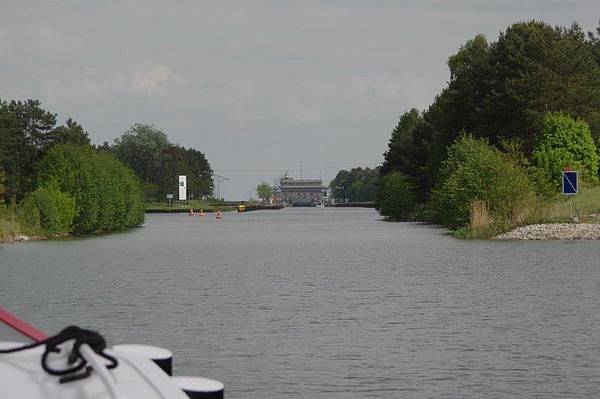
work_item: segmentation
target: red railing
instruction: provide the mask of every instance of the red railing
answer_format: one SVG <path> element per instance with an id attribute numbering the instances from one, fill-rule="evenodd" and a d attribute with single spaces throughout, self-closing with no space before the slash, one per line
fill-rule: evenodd
<path id="1" fill-rule="evenodd" d="M 23 335 L 35 341 L 40 341 L 45 339 L 48 337 L 44 333 L 15 316 L 15 315 L 0 307 L 0 322 L 5 324 L 17 331 Z"/>

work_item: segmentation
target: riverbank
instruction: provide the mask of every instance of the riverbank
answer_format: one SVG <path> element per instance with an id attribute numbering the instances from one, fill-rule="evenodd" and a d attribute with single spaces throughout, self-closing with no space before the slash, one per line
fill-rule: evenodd
<path id="1" fill-rule="evenodd" d="M 28 235 L 22 234 L 22 229 L 16 218 L 15 212 L 13 210 L 3 206 L 0 206 L 0 244 L 13 242 L 24 241 L 29 239 Z"/>
<path id="2" fill-rule="evenodd" d="M 6 244 L 11 243 L 24 242 L 34 240 L 43 240 L 47 239 L 47 237 L 39 236 L 30 236 L 22 234 L 17 234 L 15 235 L 5 236 L 1 238 L 0 239 L 0 244 Z"/>
<path id="3" fill-rule="evenodd" d="M 557 194 L 554 198 L 536 201 L 518 210 L 515 217 L 508 220 L 492 218 L 486 207 L 476 203 L 472 205 L 469 225 L 454 231 L 454 237 L 464 239 L 523 239 L 548 240 L 597 239 L 598 234 L 593 227 L 600 225 L 600 186 L 582 187 L 576 196 L 568 197 Z"/>
<path id="4" fill-rule="evenodd" d="M 186 213 L 189 209 L 193 209 L 196 213 L 203 209 L 203 212 L 215 212 L 219 210 L 223 212 L 236 211 L 238 205 L 242 202 L 215 202 L 200 200 L 188 201 L 185 205 L 179 204 L 170 204 L 162 202 L 149 202 L 145 204 L 145 213 Z"/>
<path id="5" fill-rule="evenodd" d="M 25 234 L 23 229 L 17 221 L 15 216 L 9 211 L 5 210 L 0 210 L 0 244 L 29 241 L 34 240 L 46 239 L 46 237 L 35 235 L 31 235 Z"/>
<path id="6" fill-rule="evenodd" d="M 550 223 L 546 224 L 536 224 L 520 227 L 512 231 L 495 236 L 491 239 L 498 240 L 600 240 L 600 223 L 584 223 L 580 224 L 572 223 Z"/>
<path id="7" fill-rule="evenodd" d="M 561 196 L 535 212 L 530 222 L 502 234 L 495 235 L 492 239 L 501 240 L 600 240 L 600 186 L 594 187 L 583 187 L 575 198 L 567 198 Z M 574 213 L 576 217 L 576 221 L 584 223 L 571 223 Z"/>

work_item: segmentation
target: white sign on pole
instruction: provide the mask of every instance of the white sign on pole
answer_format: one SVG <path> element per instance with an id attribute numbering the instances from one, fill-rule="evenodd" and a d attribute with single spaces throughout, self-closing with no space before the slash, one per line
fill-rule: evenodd
<path id="1" fill-rule="evenodd" d="M 179 178 L 178 190 L 179 196 L 179 200 L 182 201 L 186 201 L 187 199 L 187 184 L 186 176 L 184 175 L 180 175 Z"/>

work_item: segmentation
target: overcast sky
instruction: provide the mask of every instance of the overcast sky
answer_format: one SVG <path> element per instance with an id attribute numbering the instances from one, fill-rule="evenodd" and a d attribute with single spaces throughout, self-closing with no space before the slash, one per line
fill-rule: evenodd
<path id="1" fill-rule="evenodd" d="M 221 187 L 227 199 L 245 199 L 261 179 L 271 182 L 287 168 L 293 177 L 299 177 L 299 166 L 302 161 L 305 179 L 323 177 L 327 183 L 340 168 L 377 165 L 381 160 L 391 132 L 400 114 L 412 107 L 425 109 L 448 81 L 446 58 L 477 33 L 483 33 L 492 41 L 512 22 L 537 18 L 553 24 L 568 25 L 577 20 L 586 30 L 596 30 L 600 16 L 600 4 L 595 1 L 476 1 L 248 1 L 228 2 L 176 1 L 0 1 L 0 98 L 5 99 L 38 99 L 62 121 L 71 116 L 85 127 L 94 143 L 110 142 L 134 123 L 151 123 L 165 132 L 173 142 L 203 150 L 216 172 L 231 179 Z"/>

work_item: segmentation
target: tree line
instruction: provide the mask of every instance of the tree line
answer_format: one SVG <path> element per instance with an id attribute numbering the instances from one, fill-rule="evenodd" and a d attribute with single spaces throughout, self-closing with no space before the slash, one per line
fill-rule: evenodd
<path id="1" fill-rule="evenodd" d="M 379 169 L 366 167 L 367 168 L 358 167 L 347 170 L 340 170 L 330 184 L 332 195 L 337 202 L 370 202 L 375 201 L 379 177 Z"/>
<path id="2" fill-rule="evenodd" d="M 518 210 L 526 207 L 518 201 L 540 201 L 556 193 L 562 169 L 568 167 L 579 169 L 587 184 L 598 183 L 598 150 L 600 146 L 600 28 L 594 33 L 586 33 L 576 24 L 566 27 L 554 27 L 539 21 L 514 23 L 498 36 L 497 42 L 490 42 L 482 35 L 477 35 L 460 47 L 459 51 L 447 59 L 451 79 L 425 111 L 412 109 L 404 113 L 393 130 L 383 162 L 379 169 L 381 179 L 378 192 L 378 206 L 381 213 L 391 219 L 424 219 L 437 221 L 455 228 L 468 227 L 474 213 L 474 206 L 484 207 L 498 230 L 519 222 Z"/>
<path id="3" fill-rule="evenodd" d="M 63 125 L 57 125 L 57 115 L 43 109 L 38 100 L 0 101 L 0 209 L 4 215 L 8 204 L 18 218 L 22 228 L 28 232 L 46 234 L 103 232 L 141 224 L 144 218 L 144 201 L 163 198 L 166 193 L 174 193 L 177 188 L 177 174 L 187 174 L 189 191 L 198 197 L 212 194 L 212 170 L 203 153 L 193 148 L 185 148 L 170 142 L 164 133 L 150 125 L 136 124 L 115 140 L 114 144 L 92 145 L 88 134 L 80 124 L 69 118 Z"/>
<path id="4" fill-rule="evenodd" d="M 136 124 L 115 140 L 112 146 L 105 142 L 101 149 L 114 155 L 119 159 L 134 170 L 143 183 L 145 197 L 147 201 L 158 201 L 165 200 L 167 194 L 176 194 L 178 175 L 186 175 L 188 195 L 190 199 L 212 196 L 214 186 L 212 177 L 213 173 L 211 166 L 203 153 L 193 148 L 186 148 L 170 142 L 166 134 L 153 126 L 144 124 Z"/>
<path id="5" fill-rule="evenodd" d="M 78 123 L 71 119 L 67 120 L 65 125 L 56 126 L 57 122 L 57 115 L 41 108 L 40 102 L 36 100 L 16 101 L 0 101 L 0 169 L 5 175 L 4 200 L 21 201 L 26 193 L 33 191 L 36 185 L 36 177 L 38 164 L 45 155 L 56 144 L 72 144 L 86 146 L 90 145 L 89 136 Z"/>
<path id="6" fill-rule="evenodd" d="M 112 231 L 127 226 L 137 226 L 144 221 L 144 206 L 141 187 L 139 180 L 132 170 L 114 157 L 96 150 L 90 146 L 80 146 L 72 144 L 59 144 L 52 147 L 38 164 L 37 188 L 25 197 L 18 211 L 20 218 L 26 227 L 34 230 L 39 229 L 51 234 L 71 232 L 78 233 L 91 233 Z"/>

